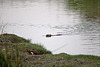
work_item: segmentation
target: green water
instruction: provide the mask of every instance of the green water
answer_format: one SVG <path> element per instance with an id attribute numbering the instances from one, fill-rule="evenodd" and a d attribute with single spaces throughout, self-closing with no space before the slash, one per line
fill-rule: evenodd
<path id="1" fill-rule="evenodd" d="M 79 11 L 81 16 L 83 17 L 81 18 L 84 18 L 88 20 L 95 20 L 96 22 L 100 22 L 100 0 L 68 0 L 68 3 L 67 3 L 69 7 L 69 9 L 75 11 L 73 10 L 78 11 Z"/>

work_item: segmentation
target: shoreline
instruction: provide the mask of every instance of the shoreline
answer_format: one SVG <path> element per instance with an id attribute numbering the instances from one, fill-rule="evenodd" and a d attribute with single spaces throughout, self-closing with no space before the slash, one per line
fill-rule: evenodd
<path id="1" fill-rule="evenodd" d="M 100 56 L 86 55 L 70 55 L 66 53 L 52 54 L 52 52 L 47 50 L 48 49 L 45 49 L 42 45 L 36 44 L 32 44 L 31 41 L 25 39 L 14 34 L 3 34 L 3 36 L 0 35 L 0 59 L 1 59 L 0 61 L 1 65 L 0 67 L 5 67 L 6 64 L 6 67 L 16 67 L 17 64 L 17 67 L 100 67 Z"/>

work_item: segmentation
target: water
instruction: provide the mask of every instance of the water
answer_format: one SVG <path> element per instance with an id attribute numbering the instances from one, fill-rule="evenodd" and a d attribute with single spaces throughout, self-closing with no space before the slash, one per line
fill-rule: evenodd
<path id="1" fill-rule="evenodd" d="M 91 55 L 95 55 L 100 56 L 100 22 L 100 8 L 99 6 L 100 2 L 99 0 L 93 1 L 95 0 L 88 1 L 90 0 L 85 1 L 81 1 L 77 0 L 76 1 L 72 0 L 0 0 L 0 14 L 1 18 L 0 22 L 7 25 L 4 31 L 6 33 L 10 33 L 18 35 L 25 38 L 33 40 L 32 41 L 32 43 L 38 43 L 42 45 L 49 50 L 52 51 L 53 54 L 64 53 L 70 54 L 73 55 L 82 54 Z M 52 35 L 59 34 L 64 34 L 61 36 L 57 36 L 49 38 L 45 38 L 47 37 L 43 36 L 47 34 L 54 34 Z M 94 3 L 95 1 L 95 5 Z"/>

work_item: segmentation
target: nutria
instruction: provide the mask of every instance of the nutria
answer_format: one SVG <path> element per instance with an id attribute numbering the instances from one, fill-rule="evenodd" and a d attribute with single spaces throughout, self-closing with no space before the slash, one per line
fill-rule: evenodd
<path id="1" fill-rule="evenodd" d="M 52 35 L 51 34 L 47 34 L 46 37 L 51 37 Z"/>
<path id="2" fill-rule="evenodd" d="M 50 35 L 52 34 L 47 34 L 46 37 L 57 36 L 61 36 L 62 34 Z"/>

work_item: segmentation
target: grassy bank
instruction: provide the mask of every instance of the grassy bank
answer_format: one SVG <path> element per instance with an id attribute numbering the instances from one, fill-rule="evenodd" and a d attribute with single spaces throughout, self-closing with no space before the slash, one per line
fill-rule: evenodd
<path id="1" fill-rule="evenodd" d="M 11 48 L 16 49 L 16 45 L 18 48 L 18 50 L 22 53 L 34 54 L 33 53 L 36 55 L 47 54 L 51 54 L 51 52 L 46 49 L 41 45 L 37 44 L 33 44 L 29 41 L 31 40 L 25 39 L 23 38 L 13 34 L 4 34 L 0 35 L 0 45 L 3 49 L 5 46 L 8 46 L 9 51 Z"/>
<path id="2" fill-rule="evenodd" d="M 42 45 L 37 44 L 33 44 L 29 41 L 31 40 L 28 40 L 13 34 L 3 34 L 1 35 L 0 36 L 0 67 L 100 67 L 100 57 L 96 56 L 86 55 L 70 55 L 63 53 L 54 55 L 49 51 L 42 46 Z"/>

